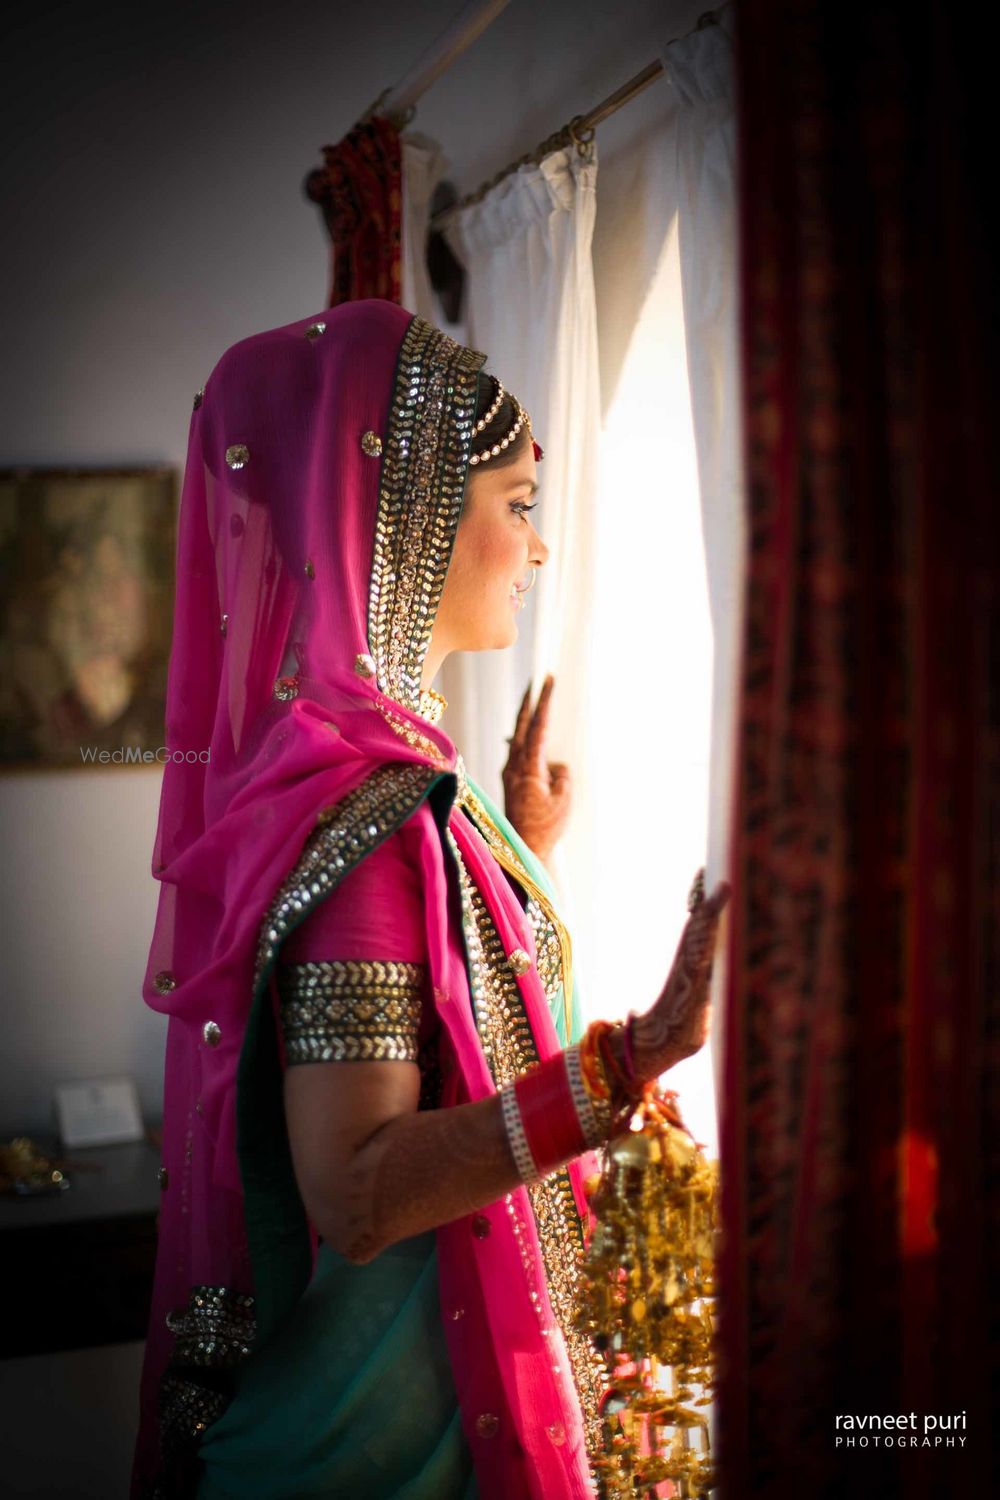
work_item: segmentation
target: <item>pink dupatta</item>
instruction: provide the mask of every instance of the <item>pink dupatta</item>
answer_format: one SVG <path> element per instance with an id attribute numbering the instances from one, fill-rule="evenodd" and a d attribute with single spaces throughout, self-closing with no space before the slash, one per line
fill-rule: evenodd
<path id="1" fill-rule="evenodd" d="M 519 947 L 535 952 L 531 926 L 500 866 L 458 801 L 474 806 L 461 757 L 435 721 L 441 702 L 420 688 L 420 674 L 462 507 L 480 369 L 486 359 L 391 303 L 368 299 L 243 340 L 224 354 L 195 400 L 180 516 L 175 627 L 168 682 L 166 764 L 153 865 L 161 895 L 144 988 L 145 1002 L 168 1015 L 159 1247 L 141 1396 L 132 1500 L 193 1494 L 200 1437 L 231 1400 L 243 1361 L 269 1339 L 310 1281 L 317 1246 L 294 1182 L 283 1116 L 273 969 L 282 941 L 364 856 L 409 819 L 419 832 L 430 976 L 441 1030 L 442 1108 L 490 1095 L 501 1081 L 502 1059 L 487 1059 L 476 1023 L 470 979 L 497 981 L 490 954 L 469 955 L 469 928 L 454 921 L 461 868 L 480 894 L 502 956 Z M 581 1183 L 596 1161 L 588 1153 L 529 1192 L 525 1188 L 437 1230 L 442 1315 L 464 1424 L 483 1497 L 573 1500 L 594 1493 L 588 1462 L 596 1431 L 597 1363 L 571 1329 L 573 1278 L 589 1216 Z M 537 966 L 507 982 L 534 1056 L 543 1060 L 561 1046 Z"/>

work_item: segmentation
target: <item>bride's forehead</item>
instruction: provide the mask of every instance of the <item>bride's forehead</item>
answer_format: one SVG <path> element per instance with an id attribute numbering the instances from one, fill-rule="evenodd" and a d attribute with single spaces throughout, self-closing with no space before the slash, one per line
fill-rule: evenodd
<path id="1" fill-rule="evenodd" d="M 483 465 L 475 471 L 470 470 L 467 490 L 477 494 L 501 496 L 513 491 L 535 494 L 538 488 L 537 466 L 531 449 L 514 462 L 491 470 L 489 465 Z"/>

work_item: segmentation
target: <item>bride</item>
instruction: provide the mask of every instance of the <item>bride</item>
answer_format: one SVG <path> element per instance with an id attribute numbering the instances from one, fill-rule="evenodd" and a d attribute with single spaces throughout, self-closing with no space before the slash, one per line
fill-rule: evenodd
<path id="1" fill-rule="evenodd" d="M 507 648 L 547 548 L 532 519 L 540 450 L 523 406 L 483 367 L 487 359 L 392 303 L 367 299 L 245 339 L 224 353 L 195 399 L 179 522 L 176 605 L 167 705 L 167 762 L 152 864 L 161 890 L 144 991 L 145 1002 L 168 1015 L 159 1245 L 131 1495 L 270 1500 L 343 1496 L 573 1500 L 594 1494 L 603 1364 L 571 1320 L 589 1213 L 583 1188 L 601 1146 L 650 1081 L 705 1042 L 709 971 L 726 884 L 694 906 L 661 994 L 622 1024 L 581 1021 L 569 940 L 544 863 L 569 813 L 569 771 L 543 758 L 551 679 L 521 706 L 504 775 L 506 815 L 475 782 L 439 720 L 445 704 L 431 684 L 449 652 Z"/>

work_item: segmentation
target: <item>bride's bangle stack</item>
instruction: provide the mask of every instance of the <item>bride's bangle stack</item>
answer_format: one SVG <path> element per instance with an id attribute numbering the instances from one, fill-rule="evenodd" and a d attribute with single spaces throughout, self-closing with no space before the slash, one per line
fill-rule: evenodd
<path id="1" fill-rule="evenodd" d="M 631 1036 L 633 1014 L 622 1027 L 599 1019 L 591 1024 L 580 1041 L 533 1067 L 500 1090 L 505 1127 L 521 1180 L 532 1183 L 586 1150 L 594 1148 L 608 1139 L 615 1114 L 642 1095 L 644 1083 L 635 1076 Z M 623 1048 L 624 1066 L 617 1058 L 608 1038 L 615 1031 L 624 1031 Z"/>

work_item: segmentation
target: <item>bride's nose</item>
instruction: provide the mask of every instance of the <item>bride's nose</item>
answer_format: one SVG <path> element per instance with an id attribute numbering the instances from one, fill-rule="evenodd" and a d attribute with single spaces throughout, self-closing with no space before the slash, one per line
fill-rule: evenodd
<path id="1" fill-rule="evenodd" d="M 550 555 L 550 549 L 536 531 L 535 533 L 529 560 L 532 566 L 541 566 L 546 562 Z"/>

